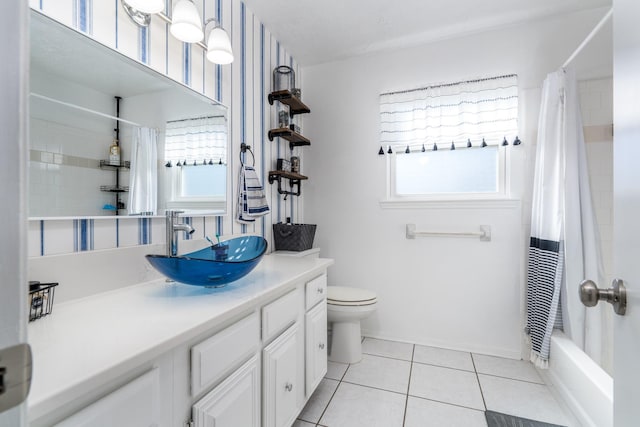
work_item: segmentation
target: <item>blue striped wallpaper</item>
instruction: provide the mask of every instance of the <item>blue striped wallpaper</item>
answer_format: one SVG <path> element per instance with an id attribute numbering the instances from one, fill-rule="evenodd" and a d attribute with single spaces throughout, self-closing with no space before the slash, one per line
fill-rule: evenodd
<path id="1" fill-rule="evenodd" d="M 122 8 L 119 0 L 108 1 L 82 0 L 29 0 L 32 7 L 67 25 L 84 32 L 101 42 L 202 93 L 229 106 L 229 130 L 231 150 L 229 154 L 230 181 L 228 185 L 229 213 L 225 216 L 208 219 L 200 217 L 187 218 L 196 230 L 192 238 L 202 238 L 207 234 L 213 238 L 215 234 L 258 233 L 271 241 L 271 224 L 290 216 L 296 222 L 301 222 L 298 197 L 289 197 L 286 202 L 266 181 L 268 170 L 273 169 L 277 158 L 290 154 L 286 141 L 267 141 L 266 132 L 276 124 L 277 106 L 270 106 L 265 98 L 271 90 L 272 72 L 277 65 L 287 64 L 293 67 L 299 82 L 300 74 L 296 61 L 286 51 L 254 14 L 240 0 L 194 0 L 204 20 L 212 17 L 217 19 L 230 35 L 235 55 L 234 64 L 223 66 L 208 63 L 201 47 L 182 43 L 170 36 L 168 26 L 155 16 L 147 29 L 141 29 L 132 23 Z M 38 256 L 159 243 L 164 243 L 164 218 L 119 218 L 115 219 L 63 219 L 30 221 L 29 238 L 29 256 Z M 258 175 L 262 180 L 271 209 L 270 214 L 250 225 L 241 225 L 235 222 L 239 146 L 242 141 L 253 147 Z M 169 12 L 171 1 L 167 0 L 167 8 Z M 303 151 L 296 151 L 296 155 L 302 156 Z"/>

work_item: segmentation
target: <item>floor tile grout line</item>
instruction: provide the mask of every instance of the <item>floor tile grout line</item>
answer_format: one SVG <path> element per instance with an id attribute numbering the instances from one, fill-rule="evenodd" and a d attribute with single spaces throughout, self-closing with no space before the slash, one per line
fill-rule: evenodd
<path id="1" fill-rule="evenodd" d="M 413 361 L 415 353 L 415 345 L 416 344 L 412 345 L 412 351 L 410 367 L 408 382 L 407 387 L 407 391 L 405 399 L 405 405 L 403 419 L 402 425 L 404 426 L 406 422 L 406 417 L 407 413 L 408 405 L 409 392 L 411 383 L 411 378 L 413 365 Z"/>
<path id="2" fill-rule="evenodd" d="M 434 402 L 446 405 L 454 406 L 459 408 L 477 411 L 480 412 L 485 412 L 485 410 L 471 407 L 445 401 L 414 395 L 409 394 L 409 397 L 412 397 L 418 399 Z"/>
<path id="3" fill-rule="evenodd" d="M 471 354 L 471 358 L 474 369 L 476 379 L 481 395 L 483 402 L 484 409 L 486 412 L 487 408 L 483 390 L 479 379 L 479 375 L 477 371 L 477 369 L 475 365 L 475 361 L 473 357 L 473 354 Z"/>
<path id="4" fill-rule="evenodd" d="M 376 390 L 392 393 L 397 394 L 404 396 L 405 394 L 404 392 L 400 392 L 386 389 L 378 387 L 356 383 L 344 380 L 346 381 L 341 381 L 341 383 L 343 383 L 358 386 Z"/>
<path id="5" fill-rule="evenodd" d="M 413 363 L 418 363 L 416 364 L 431 366 L 438 367 L 455 370 L 466 372 L 476 373 L 475 368 L 471 370 L 467 369 L 458 368 L 431 363 L 422 362 L 418 361 L 413 361 Z"/>
<path id="6" fill-rule="evenodd" d="M 543 382 L 536 382 L 525 380 L 499 375 L 480 372 L 477 372 L 478 375 L 482 375 L 497 378 L 515 381 L 517 381 L 529 384 L 546 386 L 547 385 Z"/>
<path id="7" fill-rule="evenodd" d="M 316 422 L 316 427 L 318 426 L 322 418 L 326 412 L 338 389 L 343 381 L 343 379 L 351 364 L 348 364 L 347 368 L 338 382 L 338 384 L 335 389 L 327 403 L 319 418 L 317 424 Z"/>
<path id="8" fill-rule="evenodd" d="M 365 355 L 385 358 L 387 359 L 398 360 L 410 362 L 412 361 L 409 359 L 403 359 L 403 358 L 387 356 L 373 353 L 368 353 L 370 352 L 363 351 L 362 354 Z"/>

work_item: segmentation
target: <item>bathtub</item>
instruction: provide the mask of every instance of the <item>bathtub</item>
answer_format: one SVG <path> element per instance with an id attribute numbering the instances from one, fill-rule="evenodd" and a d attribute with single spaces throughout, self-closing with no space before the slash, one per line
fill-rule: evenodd
<path id="1" fill-rule="evenodd" d="M 559 331 L 554 331 L 551 341 L 550 357 L 548 370 L 540 370 L 547 384 L 554 388 L 583 426 L 588 427 L 613 427 L 613 380 L 605 371 L 590 358 L 565 335 Z"/>

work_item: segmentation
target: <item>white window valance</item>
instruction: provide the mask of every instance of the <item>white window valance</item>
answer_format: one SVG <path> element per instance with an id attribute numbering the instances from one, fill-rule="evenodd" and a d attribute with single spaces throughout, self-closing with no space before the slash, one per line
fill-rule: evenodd
<path id="1" fill-rule="evenodd" d="M 395 151 L 406 146 L 415 147 L 425 144 L 429 148 L 435 143 L 445 148 L 453 142 L 461 147 L 471 141 L 474 146 L 479 146 L 484 138 L 487 145 L 500 145 L 506 137 L 510 144 L 518 136 L 518 91 L 516 75 L 503 76 L 436 85 L 384 94 L 380 95 L 380 138 L 379 145 L 392 147 Z"/>
<path id="2" fill-rule="evenodd" d="M 201 165 L 203 161 L 226 164 L 227 146 L 227 121 L 225 116 L 208 116 L 167 122 L 166 127 L 164 160 L 175 164 L 186 161 L 190 166 L 194 161 Z"/>

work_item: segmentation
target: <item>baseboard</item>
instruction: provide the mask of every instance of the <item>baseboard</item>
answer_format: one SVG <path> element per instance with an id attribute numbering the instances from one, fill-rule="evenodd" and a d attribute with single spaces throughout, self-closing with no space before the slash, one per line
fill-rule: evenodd
<path id="1" fill-rule="evenodd" d="M 514 349 L 507 349 L 488 346 L 463 345 L 458 345 L 427 340 L 416 340 L 376 333 L 363 329 L 362 336 L 378 339 L 401 342 L 405 343 L 442 348 L 451 350 L 469 352 L 479 354 L 501 357 L 512 359 L 521 360 L 522 358 L 522 353 L 520 348 Z"/>

